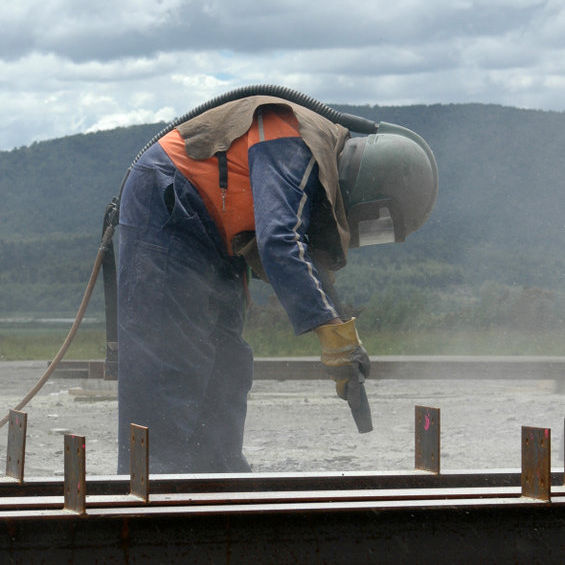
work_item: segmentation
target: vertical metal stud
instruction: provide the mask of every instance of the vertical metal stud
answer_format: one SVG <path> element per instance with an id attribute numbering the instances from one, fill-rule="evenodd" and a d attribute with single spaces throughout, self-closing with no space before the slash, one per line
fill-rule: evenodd
<path id="1" fill-rule="evenodd" d="M 438 474 L 440 473 L 440 410 L 436 408 L 417 406 L 415 408 L 415 469 L 429 471 Z"/>
<path id="2" fill-rule="evenodd" d="M 521 478 L 522 496 L 546 501 L 550 501 L 551 479 L 551 430 L 547 428 L 537 428 L 522 426 L 522 469 Z"/>
<path id="3" fill-rule="evenodd" d="M 85 514 L 86 485 L 85 474 L 85 437 L 66 434 L 64 438 L 64 509 L 80 514 Z"/>
<path id="4" fill-rule="evenodd" d="M 27 423 L 27 414 L 19 411 L 9 410 L 9 421 L 7 451 L 6 466 L 6 476 L 13 478 L 22 484 L 24 475 L 25 451 Z"/>
<path id="5" fill-rule="evenodd" d="M 146 427 L 131 423 L 130 426 L 130 493 L 138 497 L 147 502 L 149 494 L 149 429 Z"/>

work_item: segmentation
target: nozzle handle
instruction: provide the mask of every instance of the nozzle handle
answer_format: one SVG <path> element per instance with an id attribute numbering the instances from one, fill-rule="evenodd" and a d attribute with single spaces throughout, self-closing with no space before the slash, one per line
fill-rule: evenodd
<path id="1" fill-rule="evenodd" d="M 364 386 L 364 376 L 359 372 L 359 379 L 350 379 L 347 385 L 347 398 L 353 418 L 360 433 L 367 433 L 373 430 L 372 417 L 367 395 Z"/>

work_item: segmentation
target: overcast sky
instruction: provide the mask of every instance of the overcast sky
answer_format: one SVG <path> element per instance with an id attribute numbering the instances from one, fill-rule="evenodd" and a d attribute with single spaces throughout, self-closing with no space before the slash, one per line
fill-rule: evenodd
<path id="1" fill-rule="evenodd" d="M 75 0 L 19 0 L 2 3 L 0 10 L 0 149 L 4 150 L 45 139 L 125 125 L 170 120 L 210 98 L 238 86 L 257 83 L 282 84 L 304 92 L 327 103 L 397 105 L 478 102 L 557 111 L 565 111 L 565 3 L 559 0 L 358 0 L 347 2 L 322 0 L 95 0 L 86 3 Z"/>

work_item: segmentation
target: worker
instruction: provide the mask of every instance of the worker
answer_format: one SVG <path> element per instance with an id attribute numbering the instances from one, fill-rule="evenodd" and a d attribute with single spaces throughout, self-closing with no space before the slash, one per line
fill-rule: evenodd
<path id="1" fill-rule="evenodd" d="M 423 140 L 408 130 L 390 125 L 366 137 L 352 137 L 347 129 L 294 102 L 271 96 L 251 96 L 224 103 L 178 125 L 146 150 L 132 168 L 121 197 L 118 286 L 119 338 L 119 473 L 129 473 L 129 425 L 133 422 L 150 428 L 150 467 L 151 473 L 246 472 L 251 468 L 242 452 L 248 393 L 252 384 L 253 353 L 242 337 L 249 270 L 271 284 L 297 335 L 315 330 L 320 339 L 323 361 L 340 397 L 347 398 L 347 388 L 357 376 L 368 376 L 370 364 L 352 320 L 343 320 L 323 278 L 344 266 L 349 246 L 400 241 L 423 224 L 433 208 L 437 192 L 437 172 L 433 155 Z"/>

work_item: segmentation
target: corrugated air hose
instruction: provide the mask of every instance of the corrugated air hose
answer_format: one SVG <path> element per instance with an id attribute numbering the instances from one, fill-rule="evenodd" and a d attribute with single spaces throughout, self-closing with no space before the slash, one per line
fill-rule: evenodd
<path id="1" fill-rule="evenodd" d="M 73 324 L 64 342 L 47 369 L 36 384 L 18 404 L 15 409 L 20 410 L 37 394 L 55 370 L 69 347 L 81 323 L 102 265 L 104 269 L 104 285 L 106 304 L 105 308 L 107 345 L 106 352 L 106 374 L 117 378 L 117 319 L 115 261 L 112 239 L 119 217 L 119 206 L 123 188 L 133 166 L 143 154 L 148 149 L 162 137 L 184 122 L 225 103 L 250 96 L 263 95 L 278 97 L 303 106 L 321 115 L 331 121 L 356 132 L 369 134 L 377 132 L 377 124 L 365 118 L 337 111 L 309 96 L 286 87 L 275 85 L 249 85 L 225 93 L 206 102 L 174 120 L 147 142 L 145 146 L 139 151 L 126 172 L 120 186 L 119 195 L 108 205 L 104 219 L 103 235 L 90 278 Z M 0 421 L 0 428 L 9 420 L 9 414 Z"/>

